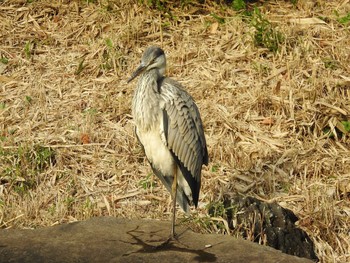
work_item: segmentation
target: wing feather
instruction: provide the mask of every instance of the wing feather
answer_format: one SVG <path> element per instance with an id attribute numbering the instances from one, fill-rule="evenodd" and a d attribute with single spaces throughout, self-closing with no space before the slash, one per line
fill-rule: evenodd
<path id="1" fill-rule="evenodd" d="M 160 94 L 163 101 L 162 106 L 163 113 L 163 118 L 168 118 L 162 122 L 168 126 L 163 129 L 168 133 L 164 136 L 167 140 L 167 145 L 192 191 L 192 196 L 194 204 L 197 205 L 201 180 L 201 166 L 208 163 L 208 155 L 204 133 L 202 123 L 198 109 L 191 96 L 184 90 L 182 88 L 180 84 L 168 78 L 165 78 L 162 83 Z"/>

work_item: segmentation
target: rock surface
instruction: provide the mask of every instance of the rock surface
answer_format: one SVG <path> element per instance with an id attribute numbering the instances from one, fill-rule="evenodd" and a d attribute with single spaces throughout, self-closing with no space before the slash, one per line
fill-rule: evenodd
<path id="1" fill-rule="evenodd" d="M 35 263 L 46 262 L 176 262 L 267 262 L 285 262 L 292 263 L 313 262 L 306 259 L 284 254 L 279 251 L 269 247 L 263 246 L 247 241 L 229 236 L 209 234 L 197 234 L 186 228 L 181 226 L 177 228 L 178 240 L 164 243 L 169 234 L 170 222 L 150 220 L 138 220 L 118 219 L 110 217 L 99 217 L 84 221 L 33 230 L 24 230 L 14 229 L 0 230 L 0 262 L 31 262 Z"/>

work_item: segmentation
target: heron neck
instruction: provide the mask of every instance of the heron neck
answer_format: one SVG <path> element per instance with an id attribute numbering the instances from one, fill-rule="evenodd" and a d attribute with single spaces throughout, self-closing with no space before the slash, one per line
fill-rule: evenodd
<path id="1" fill-rule="evenodd" d="M 135 121 L 141 129 L 148 130 L 151 128 L 151 125 L 156 125 L 157 118 L 159 113 L 159 101 L 158 97 L 160 91 L 158 85 L 158 79 L 162 78 L 159 73 L 159 69 L 152 69 L 143 73 L 139 79 L 135 95 L 133 101 L 133 113 Z"/>
<path id="2" fill-rule="evenodd" d="M 160 91 L 160 87 L 158 86 L 159 80 L 163 79 L 163 75 L 161 70 L 157 68 L 153 68 L 144 73 L 142 77 L 140 78 L 139 82 L 143 84 L 141 85 L 150 92 L 159 93 Z"/>

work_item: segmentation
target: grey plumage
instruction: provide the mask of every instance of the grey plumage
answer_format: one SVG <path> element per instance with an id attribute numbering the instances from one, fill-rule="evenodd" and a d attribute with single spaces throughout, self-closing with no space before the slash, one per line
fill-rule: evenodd
<path id="1" fill-rule="evenodd" d="M 201 169 L 203 164 L 208 165 L 208 155 L 202 123 L 198 109 L 192 98 L 183 88 L 178 82 L 164 76 L 166 61 L 164 51 L 158 47 L 152 46 L 145 50 L 139 66 L 128 81 L 129 82 L 139 75 L 141 75 L 136 88 L 132 104 L 132 112 L 135 124 L 136 135 L 141 144 L 155 174 L 162 182 L 170 193 L 172 192 L 173 179 L 177 177 L 176 195 L 175 199 L 184 211 L 188 212 L 190 204 L 198 205 L 198 201 L 201 182 Z"/>

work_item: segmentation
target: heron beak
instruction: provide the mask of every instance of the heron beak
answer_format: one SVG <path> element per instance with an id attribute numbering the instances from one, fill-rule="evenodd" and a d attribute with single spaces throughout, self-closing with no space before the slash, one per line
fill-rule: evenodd
<path id="1" fill-rule="evenodd" d="M 136 70 L 127 81 L 127 83 L 131 82 L 131 81 L 143 72 L 146 68 L 146 66 L 142 64 L 140 64 L 140 65 Z"/>

